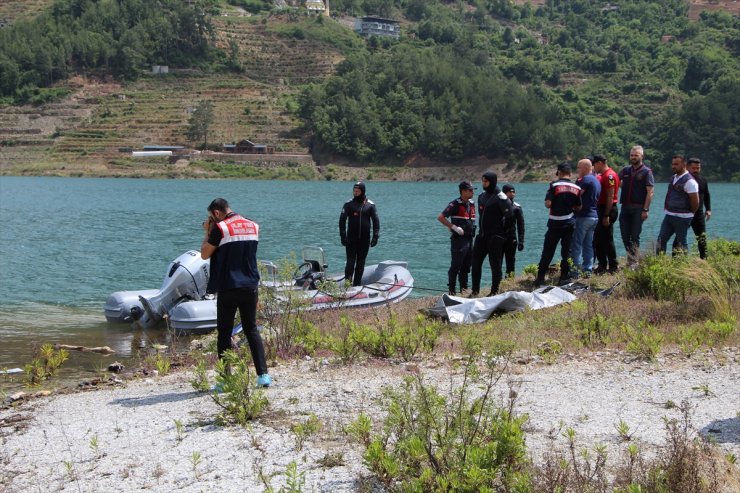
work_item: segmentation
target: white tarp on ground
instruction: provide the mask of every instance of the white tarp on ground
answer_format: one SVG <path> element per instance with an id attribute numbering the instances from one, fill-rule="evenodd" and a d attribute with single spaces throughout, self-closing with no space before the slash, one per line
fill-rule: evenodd
<path id="1" fill-rule="evenodd" d="M 489 319 L 494 312 L 501 312 L 522 311 L 528 308 L 534 310 L 571 302 L 576 299 L 576 296 L 561 288 L 552 286 L 548 286 L 538 289 L 533 292 L 515 291 L 504 292 L 495 296 L 471 299 L 444 294 L 440 297 L 435 306 L 428 310 L 429 313 L 447 319 L 452 323 L 461 324 L 481 323 Z"/>

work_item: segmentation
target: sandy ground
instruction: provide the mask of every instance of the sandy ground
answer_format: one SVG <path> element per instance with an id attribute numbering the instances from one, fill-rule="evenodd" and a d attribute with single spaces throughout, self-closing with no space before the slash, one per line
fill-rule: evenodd
<path id="1" fill-rule="evenodd" d="M 404 376 L 418 372 L 445 391 L 459 384 L 460 366 L 439 358 L 406 364 L 373 361 L 348 367 L 319 359 L 295 361 L 271 369 L 275 385 L 266 391 L 270 402 L 269 411 L 247 428 L 217 426 L 214 421 L 219 410 L 209 395 L 193 391 L 189 372 L 129 382 L 123 386 L 33 399 L 0 409 L 0 491 L 11 493 L 42 491 L 92 492 L 105 491 L 234 491 L 255 492 L 285 487 L 287 465 L 294 461 L 306 480 L 301 491 L 333 492 L 382 491 L 362 463 L 362 447 L 352 442 L 342 430 L 363 411 L 379 424 L 384 412 L 378 400 L 384 386 L 398 386 Z M 692 406 L 692 423 L 698 433 L 712 437 L 726 451 L 740 457 L 740 349 L 728 348 L 688 359 L 679 354 L 667 355 L 652 363 L 637 362 L 620 353 L 597 353 L 586 356 L 564 355 L 555 365 L 547 365 L 535 358 L 520 358 L 495 388 L 502 403 L 513 389 L 517 392 L 516 411 L 528 414 L 527 447 L 535 462 L 546 451 L 566 445 L 562 433 L 565 427 L 575 428 L 580 446 L 607 445 L 611 457 L 616 458 L 625 447 L 615 427 L 621 420 L 629 426 L 632 439 L 646 450 L 664 443 L 663 417 L 680 418 L 680 411 L 666 407 L 668 400 L 678 404 L 685 400 Z M 322 430 L 300 446 L 290 426 L 304 421 L 314 412 L 322 424 Z M 325 464 L 328 457 L 340 457 L 339 465 Z M 184 425 L 178 434 L 176 420 Z"/>

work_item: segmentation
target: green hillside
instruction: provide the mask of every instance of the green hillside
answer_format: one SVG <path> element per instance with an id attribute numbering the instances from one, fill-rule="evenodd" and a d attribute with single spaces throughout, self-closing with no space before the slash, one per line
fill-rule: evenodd
<path id="1" fill-rule="evenodd" d="M 56 62 L 45 66 L 19 55 L 0 46 L 0 69 L 15 59 L 21 77 L 24 65 L 46 67 L 48 87 L 15 89 L 0 70 L 0 87 L 6 91 L 0 105 L 0 173 L 127 175 L 152 166 L 118 151 L 152 144 L 197 146 L 185 138 L 191 112 L 200 100 L 212 101 L 216 116 L 209 129 L 209 145 L 246 139 L 274 146 L 279 153 L 313 152 L 317 161 L 392 165 L 423 161 L 451 164 L 473 160 L 507 161 L 524 175 L 535 165 L 602 151 L 619 165 L 633 143 L 645 145 L 650 164 L 665 173 L 672 152 L 696 153 L 706 159 L 708 174 L 726 179 L 740 173 L 738 117 L 739 113 L 738 16 L 714 9 L 726 2 L 706 4 L 710 12 L 700 13 L 704 2 L 580 1 L 488 2 L 451 3 L 419 0 L 332 1 L 332 18 L 309 15 L 298 1 L 296 7 L 252 15 L 223 1 L 199 0 L 188 4 L 206 13 L 209 50 L 139 43 L 135 37 L 117 39 L 115 32 L 90 35 L 89 41 L 111 36 L 121 51 L 117 54 L 75 36 L 66 63 L 58 51 L 47 51 Z M 51 7 L 100 30 L 100 21 L 74 17 L 75 9 L 105 8 L 105 0 L 9 1 L 0 4 L 0 17 L 11 24 L 0 31 L 0 39 L 14 39 L 14 29 Z M 350 14 L 376 13 L 402 21 L 402 40 L 362 39 L 353 32 Z M 136 20 L 132 32 L 169 32 L 167 23 Z M 147 73 L 161 59 L 171 59 L 168 75 Z M 178 3 L 166 2 L 181 15 L 188 15 Z M 123 59 L 126 69 L 114 65 Z"/>

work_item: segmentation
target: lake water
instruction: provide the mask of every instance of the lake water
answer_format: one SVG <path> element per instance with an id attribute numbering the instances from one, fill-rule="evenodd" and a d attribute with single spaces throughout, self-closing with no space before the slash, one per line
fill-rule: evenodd
<path id="1" fill-rule="evenodd" d="M 0 177 L 0 368 L 22 366 L 30 360 L 35 347 L 45 342 L 92 346 L 110 345 L 118 354 L 106 358 L 88 354 L 71 354 L 70 371 L 96 372 L 109 361 L 131 358 L 152 341 L 169 343 L 165 331 L 133 332 L 128 326 L 107 324 L 102 313 L 103 302 L 111 292 L 128 289 L 159 288 L 169 262 L 188 249 L 198 249 L 202 239 L 201 224 L 211 199 L 221 196 L 229 200 L 234 210 L 261 224 L 259 259 L 279 260 L 309 244 L 324 247 L 330 271 L 343 271 L 344 251 L 338 240 L 338 218 L 342 204 L 351 197 L 352 182 L 93 179 L 26 177 Z M 376 202 L 381 220 L 380 244 L 369 251 L 368 265 L 385 259 L 406 260 L 417 285 L 415 296 L 434 295 L 446 290 L 446 273 L 449 263 L 449 232 L 436 221 L 437 215 L 458 192 L 454 183 L 427 183 L 369 182 L 367 196 Z M 517 271 L 539 260 L 547 218 L 543 202 L 547 184 L 517 184 L 517 200 L 523 207 L 526 224 L 525 250 L 517 255 Z M 710 184 L 714 208 L 707 235 L 740 240 L 740 184 Z M 655 238 L 662 219 L 661 206 L 667 185 L 657 184 L 653 211 L 643 230 L 644 245 Z M 620 256 L 625 254 L 616 227 L 615 236 Z M 490 274 L 485 264 L 483 282 L 490 281 Z"/>

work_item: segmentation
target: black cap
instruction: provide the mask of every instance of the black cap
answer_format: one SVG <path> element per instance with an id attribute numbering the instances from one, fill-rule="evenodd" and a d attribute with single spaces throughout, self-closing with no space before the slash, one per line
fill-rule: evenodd
<path id="1" fill-rule="evenodd" d="M 359 188 L 362 192 L 364 195 L 366 191 L 366 187 L 365 185 L 362 181 L 359 181 L 354 184 L 353 188 Z"/>
<path id="2" fill-rule="evenodd" d="M 563 162 L 558 165 L 557 170 L 558 173 L 563 172 L 567 173 L 571 173 L 572 171 L 571 164 L 568 162 Z"/>
<path id="3" fill-rule="evenodd" d="M 592 163 L 601 162 L 606 162 L 606 157 L 602 155 L 598 154 L 595 154 L 592 158 Z"/>
<path id="4" fill-rule="evenodd" d="M 515 189 L 512 185 L 508 184 L 507 184 L 502 187 L 502 188 L 503 193 L 514 192 L 515 192 Z"/>
<path id="5" fill-rule="evenodd" d="M 459 185 L 459 190 L 475 190 L 475 188 L 470 181 L 461 181 Z"/>

